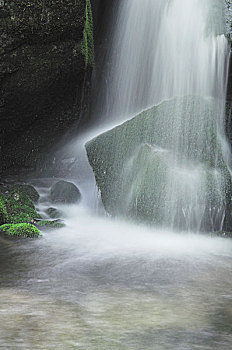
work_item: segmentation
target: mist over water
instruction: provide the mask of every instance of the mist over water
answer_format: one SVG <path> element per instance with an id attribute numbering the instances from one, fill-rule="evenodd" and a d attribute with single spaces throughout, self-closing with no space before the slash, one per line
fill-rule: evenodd
<path id="1" fill-rule="evenodd" d="M 41 240 L 30 241 L 26 244 L 21 241 L 12 243 L 1 239 L 0 270 L 1 296 L 0 331 L 0 345 L 4 348 L 45 349 L 136 350 L 164 350 L 213 349 L 228 350 L 232 344 L 231 333 L 232 312 L 231 307 L 231 258 L 232 244 L 230 240 L 189 234 L 180 234 L 100 217 L 93 214 L 83 207 L 63 207 L 58 208 L 66 213 L 66 228 L 55 231 L 44 232 Z"/>

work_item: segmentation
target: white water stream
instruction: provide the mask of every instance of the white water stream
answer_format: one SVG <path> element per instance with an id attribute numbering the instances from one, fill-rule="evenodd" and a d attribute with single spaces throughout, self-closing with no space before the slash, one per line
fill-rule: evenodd
<path id="1" fill-rule="evenodd" d="M 99 101 L 102 106 L 102 117 L 107 122 L 111 121 L 115 124 L 127 120 L 129 116 L 134 115 L 143 109 L 175 96 L 191 95 L 210 96 L 224 99 L 228 53 L 228 44 L 224 35 L 225 31 L 224 4 L 223 0 L 143 0 L 124 0 L 119 3 L 116 25 L 111 42 L 108 43 L 107 63 L 105 73 L 106 86 L 103 90 L 104 99 Z"/>
<path id="2" fill-rule="evenodd" d="M 232 345 L 231 327 L 232 315 L 232 282 L 231 262 L 232 242 L 226 239 L 199 235 L 177 234 L 95 216 L 83 207 L 70 206 L 59 208 L 66 212 L 66 229 L 44 232 L 41 240 L 19 241 L 12 242 L 1 239 L 0 254 L 0 296 L 1 300 L 0 321 L 0 345 L 1 349 L 50 350 L 76 349 L 81 350 L 205 350 L 229 350 Z"/>

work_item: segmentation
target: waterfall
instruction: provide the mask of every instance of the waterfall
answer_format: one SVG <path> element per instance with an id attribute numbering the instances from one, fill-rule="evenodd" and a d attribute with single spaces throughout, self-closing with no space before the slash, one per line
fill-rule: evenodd
<path id="1" fill-rule="evenodd" d="M 143 0 L 122 0 L 119 5 L 117 19 L 112 39 L 109 47 L 104 79 L 106 85 L 103 89 L 104 98 L 99 101 L 102 106 L 102 115 L 108 122 L 110 118 L 114 124 L 125 120 L 143 109 L 175 96 L 195 94 L 202 96 L 214 96 L 223 97 L 225 90 L 225 62 L 228 51 L 228 45 L 225 37 L 224 0 Z"/>
<path id="2" fill-rule="evenodd" d="M 102 164 L 107 164 L 102 149 L 98 147 L 101 136 L 93 141 L 95 146 L 87 145 L 87 152 L 103 197 L 103 202 L 107 210 L 113 214 L 123 214 L 140 218 L 149 212 L 149 221 L 174 228 L 219 230 L 223 228 L 228 202 L 227 190 L 230 183 L 230 177 L 226 163 L 230 152 L 225 135 L 224 114 L 229 55 L 229 47 L 225 34 L 224 0 L 124 0 L 119 3 L 118 14 L 104 75 L 105 84 L 98 108 L 101 112 L 102 124 L 114 126 L 121 123 L 121 129 L 114 129 L 103 135 L 106 155 L 115 160 L 104 168 Z M 133 144 L 135 134 L 130 132 L 132 123 L 136 124 L 137 141 L 128 153 L 129 145 L 122 138 L 124 130 L 128 143 Z M 144 111 L 150 109 L 150 122 L 145 123 L 148 117 Z M 103 171 L 104 181 L 100 180 L 99 171 Z M 121 164 L 121 170 L 116 170 L 117 164 Z M 111 188 L 104 189 L 110 181 Z M 154 188 L 160 187 L 159 194 Z"/>

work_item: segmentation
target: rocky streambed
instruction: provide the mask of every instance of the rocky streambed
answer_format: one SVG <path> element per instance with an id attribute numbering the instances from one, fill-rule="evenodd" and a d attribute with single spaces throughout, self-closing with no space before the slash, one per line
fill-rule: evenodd
<path id="1" fill-rule="evenodd" d="M 56 181 L 47 191 L 47 202 L 43 213 L 40 213 L 40 195 L 35 188 L 30 184 L 20 183 L 16 184 L 12 184 L 5 182 L 0 185 L 0 232 L 5 235 L 12 237 L 29 238 L 35 238 L 40 236 L 40 231 L 46 229 L 56 229 L 66 226 L 63 222 L 63 213 L 50 205 L 73 203 L 79 202 L 81 198 L 80 192 L 74 184 L 66 181 Z"/>

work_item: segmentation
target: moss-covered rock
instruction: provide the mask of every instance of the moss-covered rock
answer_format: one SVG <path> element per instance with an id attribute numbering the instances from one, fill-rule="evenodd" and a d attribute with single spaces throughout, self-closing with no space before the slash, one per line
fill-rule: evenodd
<path id="1" fill-rule="evenodd" d="M 45 211 L 47 215 L 49 215 L 50 218 L 55 219 L 61 218 L 63 214 L 62 213 L 62 212 L 55 208 L 51 207 L 52 208 L 49 208 Z"/>
<path id="2" fill-rule="evenodd" d="M 13 190 L 18 192 L 23 193 L 29 197 L 34 203 L 38 203 L 39 197 L 40 197 L 38 192 L 36 190 L 32 185 L 24 184 L 17 184 L 13 186 Z"/>
<path id="3" fill-rule="evenodd" d="M 17 191 L 13 189 L 10 193 L 0 194 L 0 224 L 11 223 L 11 224 L 22 223 L 30 223 L 34 219 L 40 218 L 40 215 L 36 211 L 33 203 L 29 197 L 25 194 Z"/>
<path id="4" fill-rule="evenodd" d="M 8 235 L 11 236 L 23 238 L 35 238 L 39 237 L 40 233 L 40 232 L 34 225 L 26 223 L 21 223 L 19 224 L 5 224 L 0 226 L 0 232 Z"/>
<path id="5" fill-rule="evenodd" d="M 0 193 L 5 194 L 6 194 L 13 191 L 13 192 L 17 192 L 22 193 L 28 196 L 31 201 L 35 203 L 38 203 L 39 197 L 40 197 L 39 194 L 33 186 L 28 184 L 7 184 L 3 184 L 1 185 L 0 186 Z"/>
<path id="6" fill-rule="evenodd" d="M 65 224 L 57 220 L 41 220 L 36 223 L 37 224 L 35 225 L 41 229 L 54 229 L 61 228 L 65 227 Z"/>

